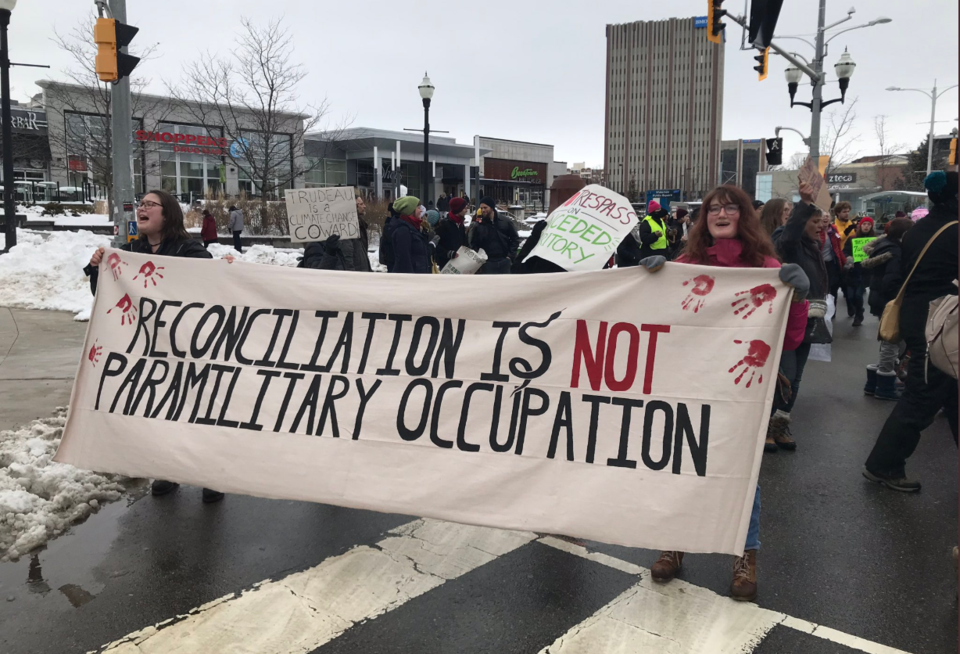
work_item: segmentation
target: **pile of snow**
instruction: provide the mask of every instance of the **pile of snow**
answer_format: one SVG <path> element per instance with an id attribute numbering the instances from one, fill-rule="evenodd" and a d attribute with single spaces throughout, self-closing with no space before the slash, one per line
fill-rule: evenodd
<path id="1" fill-rule="evenodd" d="M 228 255 L 234 256 L 237 260 L 252 263 L 296 267 L 303 253 L 300 249 L 277 248 L 266 245 L 260 245 L 244 246 L 244 250 L 241 255 L 231 246 L 211 242 L 207 250 L 216 258 L 222 258 Z"/>
<path id="2" fill-rule="evenodd" d="M 18 429 L 0 432 L 0 561 L 15 560 L 67 530 L 71 525 L 84 519 L 98 510 L 101 504 L 119 499 L 125 489 L 121 482 L 126 478 L 115 475 L 102 475 L 52 461 L 61 438 L 66 419 L 66 408 L 60 407 L 53 418 L 40 419 Z"/>
<path id="3" fill-rule="evenodd" d="M 89 262 L 91 256 L 97 247 L 108 245 L 111 237 L 81 230 L 76 232 L 46 232 L 18 229 L 18 244 L 8 253 L 0 256 L 0 306 L 35 309 L 74 311 L 76 320 L 88 320 L 93 300 L 88 281 L 82 270 Z"/>

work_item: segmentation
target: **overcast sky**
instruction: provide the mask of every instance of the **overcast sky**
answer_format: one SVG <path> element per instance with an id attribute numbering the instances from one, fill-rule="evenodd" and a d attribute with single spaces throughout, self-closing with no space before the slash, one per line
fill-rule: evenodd
<path id="1" fill-rule="evenodd" d="M 474 134 L 555 145 L 556 160 L 602 166 L 604 129 L 605 24 L 705 15 L 707 0 L 634 0 L 546 1 L 488 0 L 482 3 L 415 0 L 324 2 L 305 0 L 128 0 L 128 22 L 141 28 L 133 44 L 159 43 L 158 57 L 137 71 L 151 81 L 150 91 L 164 93 L 164 80 L 175 82 L 183 65 L 206 52 L 230 53 L 241 15 L 264 21 L 281 16 L 294 37 L 296 58 L 310 70 L 300 90 L 303 105 L 328 99 L 334 121 L 352 117 L 352 126 L 394 129 L 422 126 L 422 108 L 416 87 L 427 69 L 436 89 L 431 112 L 431 127 L 448 130 L 461 142 L 470 143 Z M 958 0 L 828 0 L 827 24 L 843 19 L 852 3 L 858 10 L 853 19 L 837 30 L 887 15 L 894 22 L 845 33 L 833 41 L 826 61 L 831 78 L 824 98 L 839 96 L 832 66 L 847 46 L 857 64 L 847 98 L 859 98 L 857 126 L 862 154 L 875 153 L 874 116 L 886 114 L 892 140 L 914 149 L 929 129 L 930 103 L 922 94 L 885 92 L 887 86 L 932 88 L 935 77 L 942 89 L 958 81 Z M 772 57 L 769 79 L 758 83 L 751 52 L 739 52 L 741 28 L 728 23 L 723 120 L 723 139 L 771 137 L 777 124 L 809 132 L 810 112 L 801 106 L 790 110 L 781 57 Z M 50 64 L 51 70 L 13 68 L 13 98 L 24 99 L 39 91 L 33 82 L 44 77 L 60 79 L 68 60 L 50 41 L 54 29 L 63 32 L 86 23 L 94 0 L 20 0 L 10 23 L 11 61 Z M 785 0 L 776 34 L 813 36 L 816 28 L 818 0 Z M 957 126 L 958 96 L 956 88 L 943 96 L 937 106 L 938 134 Z M 803 149 L 798 136 L 786 132 L 786 154 Z M 808 57 L 813 50 L 799 40 L 782 41 Z M 797 100 L 809 100 L 810 86 L 801 86 Z M 731 12 L 743 7 L 741 0 L 726 0 Z"/>

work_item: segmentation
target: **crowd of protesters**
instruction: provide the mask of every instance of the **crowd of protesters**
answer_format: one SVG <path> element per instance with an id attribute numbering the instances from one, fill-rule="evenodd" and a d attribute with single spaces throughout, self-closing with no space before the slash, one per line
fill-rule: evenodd
<path id="1" fill-rule="evenodd" d="M 776 198 L 758 207 L 742 189 L 721 185 L 704 198 L 697 217 L 680 208 L 672 214 L 657 202 L 650 202 L 633 233 L 625 237 L 617 249 L 616 262 L 620 267 L 638 266 L 646 274 L 656 273 L 667 262 L 737 268 L 777 268 L 781 280 L 794 289 L 780 360 L 780 370 L 764 448 L 766 452 L 798 449 L 789 426 L 812 347 L 831 343 L 830 312 L 842 292 L 852 327 L 862 326 L 866 309 L 879 318 L 895 299 L 902 299 L 900 330 L 902 342 L 880 341 L 878 360 L 866 366 L 865 394 L 897 402 L 867 459 L 863 476 L 896 491 L 919 491 L 920 483 L 906 476 L 905 465 L 924 431 L 942 409 L 957 440 L 957 379 L 927 363 L 924 329 L 929 301 L 958 292 L 957 172 L 936 172 L 924 180 L 932 206 L 928 215 L 900 216 L 887 223 L 879 237 L 872 217 L 853 217 L 849 203 L 839 202 L 827 213 L 815 205 L 811 186 L 800 183 L 798 203 Z M 498 211 L 495 199 L 482 197 L 473 216 L 466 198 L 444 196 L 428 209 L 414 196 L 404 196 L 392 202 L 380 235 L 379 260 L 391 274 L 435 274 L 467 248 L 487 254 L 478 274 L 500 274 L 564 272 L 557 264 L 528 256 L 547 223 L 540 220 L 523 242 L 513 221 Z M 205 211 L 201 245 L 186 232 L 181 205 L 165 190 L 146 194 L 137 209 L 139 237 L 122 248 L 128 251 L 178 257 L 212 258 L 206 247 L 217 237 L 212 217 Z M 360 239 L 341 240 L 337 235 L 307 245 L 301 264 L 303 268 L 371 272 L 365 202 L 357 193 Z M 757 486 L 744 553 L 734 563 L 731 597 L 752 601 L 757 595 L 756 559 L 759 548 L 760 490 Z M 666 583 L 675 577 L 683 564 L 683 552 L 665 551 L 651 568 L 653 580 Z M 94 293 L 105 249 L 95 251 L 86 269 Z M 243 217 L 231 207 L 230 226 L 239 252 Z M 163 495 L 177 488 L 175 482 L 155 480 L 152 494 Z M 203 500 L 218 501 L 224 494 L 204 488 Z"/>

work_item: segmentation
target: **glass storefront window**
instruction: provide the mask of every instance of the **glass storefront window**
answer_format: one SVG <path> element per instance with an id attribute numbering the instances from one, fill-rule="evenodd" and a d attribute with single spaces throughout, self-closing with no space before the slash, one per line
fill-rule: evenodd
<path id="1" fill-rule="evenodd" d="M 173 142 L 159 142 L 158 147 L 161 159 L 160 171 L 162 188 L 185 199 L 191 199 L 204 196 L 208 193 L 215 193 L 221 189 L 219 167 L 222 162 L 220 157 L 203 153 L 184 151 Z M 159 123 L 155 131 L 217 138 L 223 136 L 202 126 Z"/>

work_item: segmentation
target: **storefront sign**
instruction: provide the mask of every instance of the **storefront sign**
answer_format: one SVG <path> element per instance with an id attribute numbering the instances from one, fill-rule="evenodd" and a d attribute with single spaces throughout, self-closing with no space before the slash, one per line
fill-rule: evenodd
<path id="1" fill-rule="evenodd" d="M 857 182 L 857 173 L 831 173 L 827 175 L 827 182 L 829 185 L 840 184 L 847 184 Z"/>
<path id="2" fill-rule="evenodd" d="M 47 126 L 46 113 L 13 108 L 11 111 L 11 128 L 14 132 L 47 135 Z"/>
<path id="3" fill-rule="evenodd" d="M 194 154 L 202 154 L 214 156 L 225 156 L 224 150 L 228 147 L 228 139 L 200 135 L 186 134 L 176 134 L 169 132 L 156 132 L 141 130 L 136 130 L 135 139 L 142 142 L 153 141 L 173 144 L 173 151 Z"/>
<path id="4" fill-rule="evenodd" d="M 484 161 L 483 177 L 486 179 L 533 183 L 544 183 L 547 178 L 547 168 L 545 163 L 497 159 L 486 157 Z"/>
<path id="5" fill-rule="evenodd" d="M 706 28 L 708 24 L 708 16 L 698 16 L 694 18 L 694 27 L 698 29 Z"/>
<path id="6" fill-rule="evenodd" d="M 338 234 L 341 240 L 358 238 L 360 234 L 356 203 L 353 187 L 333 187 L 329 188 L 293 189 L 285 189 L 285 199 L 291 242 L 305 242 L 322 241 L 334 234 Z"/>

